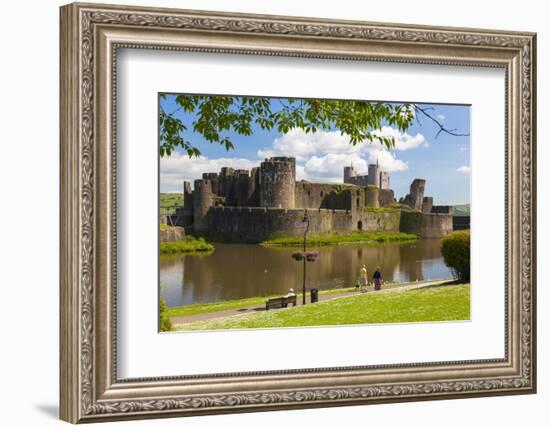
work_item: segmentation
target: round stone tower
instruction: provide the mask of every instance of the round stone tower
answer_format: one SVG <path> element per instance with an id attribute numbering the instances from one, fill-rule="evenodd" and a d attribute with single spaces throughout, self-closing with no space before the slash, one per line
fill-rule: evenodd
<path id="1" fill-rule="evenodd" d="M 260 206 L 265 207 L 288 208 L 295 208 L 295 188 L 296 184 L 295 177 L 296 173 L 295 158 L 283 157 L 273 157 L 262 162 L 260 166 Z"/>
<path id="2" fill-rule="evenodd" d="M 368 185 L 366 188 L 366 206 L 369 207 L 373 207 L 378 208 L 379 206 L 379 188 L 373 185 Z"/>
<path id="3" fill-rule="evenodd" d="M 368 184 L 370 185 L 374 185 L 379 188 L 380 188 L 380 172 L 378 164 L 370 164 L 368 167 Z"/>
<path id="4" fill-rule="evenodd" d="M 357 172 L 355 170 L 353 166 L 348 166 L 344 167 L 344 183 L 351 183 L 353 178 L 354 178 L 357 176 Z"/>
<path id="5" fill-rule="evenodd" d="M 214 199 L 214 195 L 212 191 L 212 181 L 205 179 L 194 180 L 193 202 L 194 220 L 193 228 L 197 233 L 205 230 L 209 227 L 206 218 L 208 211 L 213 205 Z"/>

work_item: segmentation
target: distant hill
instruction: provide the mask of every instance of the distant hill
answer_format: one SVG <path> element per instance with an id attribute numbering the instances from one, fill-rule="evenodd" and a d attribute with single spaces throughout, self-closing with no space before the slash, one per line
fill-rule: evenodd
<path id="1" fill-rule="evenodd" d="M 160 214 L 174 214 L 177 207 L 183 207 L 183 193 L 160 193 Z"/>
<path id="2" fill-rule="evenodd" d="M 460 205 L 454 205 L 453 208 L 453 215 L 456 216 L 469 216 L 470 214 L 470 204 L 464 204 Z"/>

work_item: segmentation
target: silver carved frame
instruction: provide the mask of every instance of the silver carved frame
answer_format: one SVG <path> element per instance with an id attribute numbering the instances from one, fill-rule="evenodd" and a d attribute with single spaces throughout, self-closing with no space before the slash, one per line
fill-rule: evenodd
<path id="1" fill-rule="evenodd" d="M 60 248 L 60 418 L 73 423 L 113 420 L 363 404 L 536 392 L 536 235 L 535 130 L 536 35 L 527 33 L 255 15 L 89 4 L 73 4 L 61 7 L 60 118 L 61 157 Z M 506 147 L 505 278 L 505 355 L 503 359 L 312 369 L 118 380 L 116 373 L 116 120 L 116 51 L 120 48 L 160 49 L 249 54 L 454 65 L 504 68 L 506 73 Z"/>

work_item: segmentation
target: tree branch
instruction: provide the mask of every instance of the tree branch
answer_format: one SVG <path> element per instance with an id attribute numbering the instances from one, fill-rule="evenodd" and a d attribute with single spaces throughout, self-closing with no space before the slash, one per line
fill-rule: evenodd
<path id="1" fill-rule="evenodd" d="M 439 128 L 438 133 L 437 131 L 435 138 L 437 138 L 441 133 L 445 133 L 454 136 L 470 136 L 470 133 L 458 133 L 456 129 L 448 129 L 442 124 L 441 124 L 439 120 L 431 115 L 427 110 L 433 110 L 433 107 L 426 108 L 422 108 L 415 104 L 414 103 L 414 108 L 416 113 L 420 112 L 429 119 L 433 121 Z"/>

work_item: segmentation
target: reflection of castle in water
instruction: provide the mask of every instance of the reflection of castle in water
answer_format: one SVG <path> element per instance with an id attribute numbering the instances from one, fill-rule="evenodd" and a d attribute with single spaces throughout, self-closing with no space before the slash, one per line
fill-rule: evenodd
<path id="1" fill-rule="evenodd" d="M 249 171 L 223 167 L 219 173 L 204 173 L 201 179 L 195 180 L 193 191 L 189 182 L 184 182 L 184 206 L 168 219 L 173 224 L 182 226 L 196 234 L 243 242 L 257 242 L 280 236 L 300 236 L 303 232 L 302 221 L 304 210 L 308 210 L 311 235 L 343 234 L 355 231 L 380 232 L 411 232 L 424 237 L 442 237 L 452 230 L 452 209 L 447 206 L 433 206 L 433 198 L 424 196 L 425 180 L 416 178 L 411 185 L 409 194 L 401 201 L 418 214 L 414 221 L 402 221 L 402 213 L 397 210 L 380 211 L 372 208 L 388 207 L 395 203 L 394 192 L 390 188 L 390 175 L 376 164 L 368 165 L 368 175 L 358 175 L 352 166 L 345 167 L 343 183 L 337 184 L 296 181 L 296 166 L 294 158 L 282 157 L 266 158 L 259 166 Z"/>
<path id="2" fill-rule="evenodd" d="M 184 255 L 173 257 L 162 257 L 160 261 L 162 292 L 170 306 L 285 293 L 291 285 L 299 289 L 302 278 L 302 264 L 291 259 L 292 248 L 277 249 L 245 244 L 216 244 L 216 249 L 211 255 L 205 256 Z M 452 276 L 440 257 L 439 239 L 427 239 L 411 243 L 393 243 L 371 246 L 336 246 L 316 248 L 320 251 L 320 257 L 315 263 L 315 268 L 308 269 L 307 286 L 322 289 L 353 286 L 362 264 L 366 264 L 370 275 L 377 266 L 381 266 L 385 281 L 408 281 L 437 279 Z"/>

